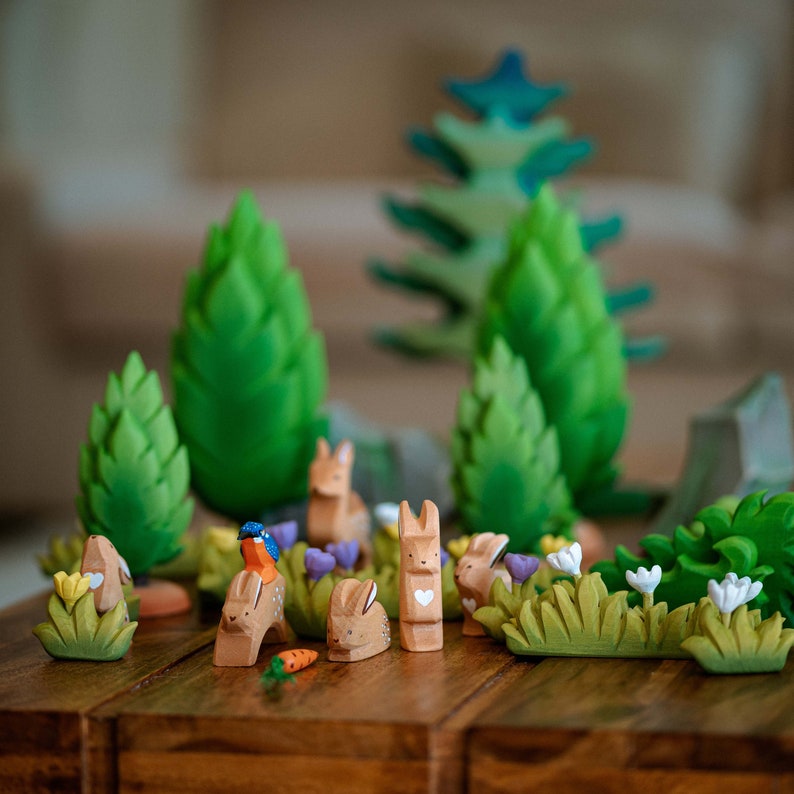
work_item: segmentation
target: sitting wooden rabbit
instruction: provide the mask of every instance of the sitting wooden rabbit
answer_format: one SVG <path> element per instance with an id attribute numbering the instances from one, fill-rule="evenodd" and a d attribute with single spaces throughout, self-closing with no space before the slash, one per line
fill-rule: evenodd
<path id="1" fill-rule="evenodd" d="M 328 661 L 351 662 L 362 660 L 378 654 L 388 649 L 391 642 L 391 633 L 389 619 L 383 606 L 375 600 L 377 593 L 377 586 L 371 578 L 362 582 L 354 578 L 346 578 L 339 582 L 332 592 L 329 604 L 327 627 Z"/>
<path id="2" fill-rule="evenodd" d="M 248 522 L 240 532 L 241 545 L 246 567 L 234 576 L 228 589 L 215 642 L 213 663 L 217 666 L 252 666 L 256 661 L 262 641 L 285 642 L 287 638 L 284 611 L 285 579 L 276 569 L 275 564 L 278 558 L 278 546 L 259 524 Z"/>
<path id="3" fill-rule="evenodd" d="M 458 562 L 454 574 L 455 581 L 462 603 L 464 619 L 463 636 L 485 636 L 483 626 L 471 617 L 476 609 L 489 603 L 490 589 L 495 579 L 500 576 L 510 590 L 510 575 L 505 571 L 497 571 L 494 567 L 506 549 L 509 539 L 508 534 L 496 534 L 492 532 L 486 532 L 473 536 L 466 551 Z"/>
<path id="4" fill-rule="evenodd" d="M 84 543 L 80 572 L 84 576 L 89 576 L 89 587 L 94 593 L 94 604 L 97 614 L 101 615 L 113 608 L 124 596 L 121 585 L 131 582 L 130 571 L 125 561 L 108 538 L 101 535 L 90 535 Z"/>
<path id="5" fill-rule="evenodd" d="M 367 565 L 372 555 L 370 532 L 371 520 L 366 506 L 358 494 L 351 489 L 351 481 L 354 452 L 353 444 L 347 440 L 342 441 L 333 453 L 326 439 L 318 438 L 316 454 L 309 471 L 309 486 L 310 498 L 307 517 L 307 532 L 310 545 L 325 549 L 326 544 L 354 540 L 358 541 L 362 563 Z"/>

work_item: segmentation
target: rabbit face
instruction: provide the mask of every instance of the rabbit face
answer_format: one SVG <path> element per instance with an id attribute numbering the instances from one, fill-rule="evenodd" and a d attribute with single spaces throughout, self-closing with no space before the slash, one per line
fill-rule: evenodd
<path id="1" fill-rule="evenodd" d="M 222 610 L 221 624 L 226 632 L 233 633 L 246 633 L 250 631 L 258 618 L 258 610 L 262 596 L 263 584 L 261 577 L 255 572 L 243 571 L 233 579 Z"/>
<path id="2" fill-rule="evenodd" d="M 440 572 L 440 545 L 438 536 L 432 537 L 411 536 L 404 539 L 401 549 L 401 566 L 407 571 L 415 573 L 433 573 Z"/>
<path id="3" fill-rule="evenodd" d="M 310 466 L 309 473 L 309 489 L 311 493 L 329 497 L 346 495 L 350 490 L 353 456 L 353 445 L 348 441 L 342 441 L 332 455 L 328 442 L 323 438 L 318 439 L 316 455 Z"/>

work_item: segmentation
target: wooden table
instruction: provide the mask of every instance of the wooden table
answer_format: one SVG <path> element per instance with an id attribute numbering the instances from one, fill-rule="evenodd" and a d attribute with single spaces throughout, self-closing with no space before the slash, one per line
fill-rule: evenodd
<path id="1" fill-rule="evenodd" d="M 214 792 L 218 791 L 383 792 L 442 791 L 511 792 L 535 790 L 617 792 L 794 792 L 794 661 L 779 675 L 708 677 L 694 662 L 517 658 L 488 639 L 461 638 L 459 624 L 445 625 L 445 650 L 426 654 L 406 654 L 396 639 L 390 652 L 350 666 L 320 661 L 302 673 L 277 701 L 265 696 L 257 679 L 276 646 L 266 647 L 254 669 L 214 668 L 210 662 L 217 615 L 191 615 L 141 624 L 127 658 L 115 663 L 57 662 L 49 658 L 29 630 L 46 615 L 46 595 L 0 612 L 0 792 L 89 791 Z M 322 649 L 320 643 L 300 642 L 302 646 Z"/>

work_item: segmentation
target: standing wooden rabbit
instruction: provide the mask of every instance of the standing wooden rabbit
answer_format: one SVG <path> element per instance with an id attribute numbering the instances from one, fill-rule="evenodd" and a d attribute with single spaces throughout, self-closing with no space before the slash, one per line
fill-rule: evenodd
<path id="1" fill-rule="evenodd" d="M 485 632 L 481 624 L 471 617 L 476 609 L 489 603 L 490 590 L 495 579 L 501 577 L 510 590 L 510 577 L 506 571 L 498 572 L 494 567 L 506 549 L 509 539 L 508 534 L 496 534 L 492 532 L 486 532 L 473 536 L 466 551 L 458 562 L 454 574 L 455 581 L 461 600 L 464 619 L 463 636 L 484 636 Z"/>
<path id="2" fill-rule="evenodd" d="M 443 626 L 439 516 L 437 507 L 432 501 L 424 500 L 419 519 L 414 518 L 407 501 L 402 501 L 399 510 L 400 560 L 400 583 L 399 618 L 401 645 L 405 650 L 421 652 L 439 650 L 443 647 Z"/>
<path id="3" fill-rule="evenodd" d="M 362 660 L 378 654 L 388 649 L 391 643 L 391 632 L 389 619 L 383 606 L 375 600 L 377 593 L 376 583 L 371 578 L 362 582 L 354 578 L 346 578 L 339 582 L 332 592 L 329 605 L 327 625 L 327 643 L 329 648 L 328 661 L 351 662 Z"/>
<path id="4" fill-rule="evenodd" d="M 320 437 L 317 442 L 316 455 L 309 468 L 309 488 L 310 496 L 307 519 L 307 529 L 309 544 L 325 549 L 326 544 L 354 540 L 358 541 L 362 562 L 367 565 L 372 555 L 370 532 L 371 520 L 366 506 L 358 494 L 350 488 L 354 455 L 354 445 L 348 440 L 342 441 L 333 453 L 326 439 Z"/>
<path id="5" fill-rule="evenodd" d="M 278 546 L 270 535 L 265 532 L 261 524 L 249 521 L 240 531 L 241 546 L 246 568 L 234 576 L 228 589 L 215 644 L 213 662 L 215 666 L 251 666 L 256 663 L 262 641 L 285 642 L 287 638 L 284 611 L 285 579 L 276 569 L 275 564 L 278 559 Z"/>

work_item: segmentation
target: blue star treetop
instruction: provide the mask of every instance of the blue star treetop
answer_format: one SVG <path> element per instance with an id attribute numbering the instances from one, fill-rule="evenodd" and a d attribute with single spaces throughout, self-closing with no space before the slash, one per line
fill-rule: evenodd
<path id="1" fill-rule="evenodd" d="M 505 106 L 516 121 L 529 122 L 550 103 L 567 93 L 567 87 L 561 83 L 542 86 L 533 82 L 525 72 L 524 58 L 521 52 L 511 49 L 504 52 L 493 73 L 483 78 L 471 80 L 450 79 L 446 81 L 446 88 L 453 96 L 481 116 L 496 104 Z"/>

